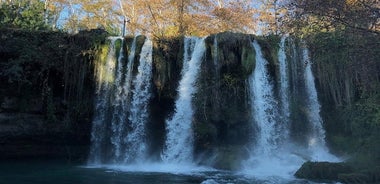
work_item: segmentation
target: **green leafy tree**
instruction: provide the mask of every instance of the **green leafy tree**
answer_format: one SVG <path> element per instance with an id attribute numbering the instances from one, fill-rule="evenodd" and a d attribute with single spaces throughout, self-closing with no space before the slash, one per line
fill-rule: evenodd
<path id="1" fill-rule="evenodd" d="M 47 29 L 47 25 L 45 23 L 45 12 L 44 3 L 38 0 L 20 0 L 16 1 L 10 1 L 5 3 L 1 3 L 0 10 L 0 27 L 5 28 L 19 28 L 29 30 L 40 30 Z"/>

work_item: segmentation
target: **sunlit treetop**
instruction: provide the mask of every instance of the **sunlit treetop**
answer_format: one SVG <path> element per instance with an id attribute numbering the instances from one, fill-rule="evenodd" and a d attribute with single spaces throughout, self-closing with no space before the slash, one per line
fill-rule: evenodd
<path id="1" fill-rule="evenodd" d="M 112 34 L 118 35 L 122 34 L 123 23 L 126 22 L 126 33 L 131 35 L 140 34 L 150 35 L 154 37 L 189 35 L 202 36 L 225 31 L 239 32 L 253 34 L 276 34 L 296 32 L 330 31 L 332 30 L 350 28 L 378 33 L 380 28 L 380 6 L 377 0 L 317 0 L 313 1 L 303 0 L 1 0 L 1 27 L 15 27 L 31 29 L 42 29 L 63 30 L 71 33 L 75 33 L 81 30 L 102 28 Z"/>

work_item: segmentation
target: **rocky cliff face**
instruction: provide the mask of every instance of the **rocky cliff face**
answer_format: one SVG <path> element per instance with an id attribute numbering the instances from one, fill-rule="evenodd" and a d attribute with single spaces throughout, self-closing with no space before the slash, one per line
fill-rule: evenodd
<path id="1" fill-rule="evenodd" d="M 309 42 L 312 59 L 315 64 L 315 71 L 317 84 L 323 109 L 321 113 L 325 121 L 325 127 L 327 135 L 327 139 L 332 149 L 338 153 L 353 155 L 352 160 L 354 166 L 371 167 L 375 167 L 379 165 L 380 161 L 380 156 L 379 127 L 379 108 L 380 106 L 379 95 L 380 90 L 379 85 L 380 77 L 379 73 L 380 65 L 380 38 L 378 35 L 364 34 L 355 34 L 344 32 L 336 32 L 332 33 L 322 33 L 311 37 Z"/>
<path id="2" fill-rule="evenodd" d="M 206 40 L 207 50 L 205 56 L 206 59 L 202 62 L 201 69 L 198 81 L 198 90 L 195 96 L 194 101 L 195 113 L 194 117 L 195 141 L 195 147 L 196 153 L 205 157 L 211 157 L 216 154 L 215 165 L 221 168 L 231 169 L 237 167 L 235 161 L 247 156 L 246 150 L 242 148 L 249 143 L 251 124 L 251 115 L 250 110 L 247 78 L 254 68 L 254 52 L 251 45 L 254 38 L 253 35 L 248 35 L 225 32 L 220 34 L 209 36 Z"/>
<path id="3" fill-rule="evenodd" d="M 0 158 L 60 157 L 61 158 L 85 159 L 89 142 L 89 133 L 91 125 L 91 117 L 93 108 L 94 80 L 94 61 L 98 47 L 105 39 L 106 33 L 100 30 L 85 31 L 73 36 L 56 32 L 32 32 L 8 29 L 4 29 L 0 31 L 1 36 L 0 57 L 0 81 L 1 86 L 0 93 L 0 143 L 1 147 Z"/>
<path id="4" fill-rule="evenodd" d="M 1 30 L 0 62 L 1 66 L 0 73 L 1 84 L 0 95 L 0 158 L 52 157 L 85 159 L 90 143 L 90 131 L 94 108 L 95 74 L 97 63 L 107 53 L 106 34 L 98 30 L 82 32 L 77 35 L 68 35 L 60 33 L 38 32 L 26 32 L 14 30 Z M 255 53 L 252 47 L 252 40 L 258 40 L 262 48 L 263 54 L 268 63 L 267 68 L 273 84 L 276 98 L 280 96 L 279 87 L 279 65 L 277 56 L 280 37 L 264 37 L 226 32 L 207 37 L 205 41 L 206 45 L 205 59 L 202 63 L 197 84 L 198 90 L 193 97 L 194 111 L 193 121 L 195 152 L 200 161 L 207 162 L 207 158 L 213 157 L 213 165 L 219 168 L 230 169 L 238 168 L 238 161 L 248 156 L 246 147 L 256 130 L 252 125 L 252 114 L 247 79 L 255 68 Z M 321 35 L 309 40 L 312 59 L 319 93 L 328 141 L 337 153 L 352 153 L 357 147 L 361 148 L 363 155 L 375 155 L 378 151 L 378 147 L 369 149 L 365 147 L 376 145 L 378 112 L 379 107 L 378 98 L 379 71 L 378 56 L 379 45 L 369 40 L 356 46 L 344 41 L 344 36 L 328 39 L 330 35 Z M 174 104 L 178 94 L 177 89 L 184 57 L 183 38 L 163 38 L 153 40 L 153 70 L 151 98 L 149 104 L 149 120 L 147 126 L 150 154 L 158 158 L 165 139 L 165 120 L 174 113 Z M 292 113 L 291 118 L 290 138 L 301 144 L 307 144 L 305 133 L 308 112 L 302 90 L 297 92 L 291 89 L 306 85 L 301 80 L 297 80 L 304 65 L 299 60 L 300 41 L 292 38 L 295 49 L 291 48 L 290 38 L 287 42 L 286 57 L 298 61 L 289 73 L 290 78 L 293 82 L 290 87 L 294 97 L 290 106 Z M 132 37 L 125 37 L 125 53 L 129 54 Z M 139 35 L 136 54 L 139 53 L 146 37 Z M 372 43 L 372 49 L 366 58 L 360 49 L 369 47 Z M 357 114 L 356 118 L 347 119 L 349 113 Z M 366 126 L 375 131 L 367 132 Z M 137 73 L 137 64 L 133 70 Z"/>

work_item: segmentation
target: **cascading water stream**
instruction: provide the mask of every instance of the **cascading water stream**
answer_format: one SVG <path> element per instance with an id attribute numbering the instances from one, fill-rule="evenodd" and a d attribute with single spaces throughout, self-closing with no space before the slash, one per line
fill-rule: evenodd
<path id="1" fill-rule="evenodd" d="M 303 52 L 303 61 L 305 64 L 304 76 L 306 88 L 306 91 L 308 95 L 308 99 L 307 100 L 309 112 L 307 114 L 309 119 L 312 124 L 312 134 L 310 139 L 309 140 L 309 145 L 317 144 L 320 145 L 325 145 L 325 132 L 322 126 L 322 120 L 319 114 L 320 112 L 320 105 L 318 99 L 317 92 L 315 86 L 314 78 L 311 67 L 311 62 L 309 56 L 308 49 L 304 47 Z"/>
<path id="2" fill-rule="evenodd" d="M 289 127 L 288 128 L 290 114 L 289 105 L 289 88 L 288 69 L 288 65 L 286 59 L 285 49 L 285 45 L 286 37 L 282 37 L 280 42 L 280 46 L 278 54 L 279 62 L 280 82 L 280 88 L 281 106 L 282 122 L 284 125 L 284 131 L 288 131 Z"/>
<path id="3" fill-rule="evenodd" d="M 129 92 L 129 90 L 123 90 L 123 85 L 128 85 L 129 82 L 127 78 L 123 81 L 124 74 L 123 71 L 124 65 L 123 67 L 124 57 L 124 49 L 121 45 L 117 64 L 116 77 L 114 84 L 115 91 L 114 96 L 112 103 L 113 108 L 114 108 L 112 116 L 111 124 L 112 132 L 111 138 L 111 142 L 113 145 L 114 149 L 113 162 L 117 162 L 120 160 L 121 152 L 121 143 L 124 130 L 124 125 L 126 117 L 124 111 L 125 113 L 127 106 L 125 102 L 124 104 L 125 99 L 124 96 L 126 96 Z M 122 40 L 121 44 L 123 45 L 124 41 L 125 40 L 121 36 L 120 39 Z"/>
<path id="4" fill-rule="evenodd" d="M 218 67 L 218 46 L 217 35 L 215 35 L 213 45 L 214 49 L 213 50 L 213 59 L 214 67 Z"/>
<path id="5" fill-rule="evenodd" d="M 143 162 L 146 158 L 146 135 L 145 126 L 148 116 L 148 108 L 149 100 L 151 96 L 151 87 L 152 65 L 152 54 L 153 46 L 151 40 L 146 39 L 141 51 L 140 58 L 140 63 L 138 69 L 138 73 L 133 83 L 134 88 L 132 93 L 133 93 L 130 110 L 130 114 L 128 118 L 129 122 L 129 126 L 132 131 L 127 135 L 126 139 L 126 143 L 127 149 L 125 157 L 125 162 L 135 161 L 136 162 Z"/>
<path id="6" fill-rule="evenodd" d="M 192 54 L 194 51 L 197 40 L 197 38 L 193 37 L 186 37 L 184 41 L 184 53 L 183 64 L 181 74 L 183 76 L 185 75 L 183 74 L 189 70 L 189 63 L 192 58 Z"/>
<path id="7" fill-rule="evenodd" d="M 130 91 L 132 79 L 132 73 L 136 47 L 136 37 L 134 37 L 131 48 L 130 54 L 129 54 L 127 66 L 123 65 L 124 57 L 124 49 L 122 46 L 120 49 L 118 63 L 118 69 L 116 74 L 115 87 L 114 97 L 113 104 L 113 114 L 111 122 L 111 126 L 112 132 L 111 137 L 111 141 L 114 150 L 112 159 L 114 163 L 119 163 L 123 161 L 126 154 L 129 154 L 124 150 L 126 149 L 124 137 L 126 136 L 127 132 L 126 128 L 127 122 L 127 117 L 130 107 Z M 124 41 L 124 39 L 121 40 Z"/>
<path id="8" fill-rule="evenodd" d="M 95 111 L 92 128 L 91 137 L 92 144 L 88 161 L 91 164 L 100 164 L 103 158 L 102 157 L 104 151 L 103 145 L 105 141 L 106 137 L 106 124 L 104 123 L 107 119 L 108 107 L 110 104 L 110 99 L 112 84 L 114 80 L 114 75 L 116 62 L 115 53 L 115 43 L 117 39 L 116 37 L 110 37 L 110 43 L 109 48 L 104 66 L 97 69 L 97 80 L 98 86 L 96 90 Z"/>
<path id="9" fill-rule="evenodd" d="M 268 62 L 263 56 L 260 45 L 255 40 L 252 44 L 256 53 L 256 66 L 254 71 L 249 80 L 251 92 L 251 99 L 252 107 L 253 111 L 254 121 L 257 125 L 259 130 L 255 150 L 256 154 L 262 154 L 266 155 L 271 154 L 277 149 L 278 143 L 280 136 L 276 129 L 276 116 L 278 116 L 277 107 L 276 108 L 277 103 L 274 98 L 273 89 L 268 72 L 266 66 Z"/>
<path id="10" fill-rule="evenodd" d="M 252 44 L 256 53 L 256 67 L 249 79 L 251 94 L 251 107 L 255 125 L 260 130 L 256 133 L 255 142 L 256 144 L 252 146 L 254 151 L 251 154 L 248 160 L 244 162 L 242 172 L 247 175 L 252 175 L 259 178 L 266 178 L 269 176 L 280 176 L 285 178 L 290 177 L 290 178 L 303 162 L 299 157 L 291 153 L 286 146 L 288 143 L 288 126 L 283 126 L 284 122 L 280 121 L 279 110 L 283 109 L 283 107 L 277 107 L 278 103 L 275 98 L 271 81 L 267 68 L 268 62 L 263 56 L 260 45 L 255 40 Z M 280 66 L 282 70 L 281 82 L 283 82 L 287 71 L 284 66 Z M 285 53 L 278 53 L 280 56 Z M 286 84 L 282 87 L 286 88 Z M 282 96 L 280 100 L 284 100 Z M 284 60 L 279 62 L 285 62 Z"/>
<path id="11" fill-rule="evenodd" d="M 148 116 L 148 102 L 150 98 L 150 93 L 152 70 L 152 52 L 153 48 L 151 40 L 146 40 L 141 50 L 138 70 L 138 74 L 134 77 L 132 76 L 133 65 L 136 53 L 136 37 L 134 38 L 128 59 L 128 63 L 124 63 L 124 48 L 121 46 L 119 57 L 117 61 L 115 56 L 116 50 L 116 41 L 121 40 L 123 46 L 123 38 L 117 37 L 110 37 L 111 41 L 107 58 L 105 62 L 104 66 L 99 67 L 98 78 L 99 86 L 97 90 L 96 105 L 95 113 L 93 122 L 92 139 L 92 144 L 89 162 L 91 164 L 103 164 L 107 163 L 118 164 L 123 164 L 135 162 L 142 162 L 146 155 L 145 126 Z"/>
<path id="12" fill-rule="evenodd" d="M 185 38 L 185 50 L 182 74 L 182 78 L 179 83 L 178 92 L 179 96 L 175 103 L 175 114 L 171 119 L 166 121 L 166 128 L 167 136 L 164 150 L 161 156 L 163 161 L 167 163 L 179 164 L 180 163 L 191 163 L 193 155 L 193 144 L 192 121 L 193 116 L 192 101 L 192 96 L 196 91 L 195 83 L 199 72 L 201 63 L 206 49 L 203 37 L 201 40 L 200 38 L 190 37 L 192 38 Z M 191 46 L 195 41 L 195 46 L 190 59 L 188 51 L 192 51 Z"/>
<path id="13" fill-rule="evenodd" d="M 312 153 L 311 154 L 313 160 L 335 161 L 339 161 L 339 159 L 333 155 L 328 152 L 325 141 L 325 131 L 323 127 L 323 123 L 322 119 L 320 115 L 320 105 L 318 99 L 314 78 L 311 67 L 312 67 L 312 63 L 310 59 L 308 50 L 305 46 L 302 50 L 302 60 L 304 64 L 305 62 L 304 76 L 306 91 L 308 97 L 307 100 L 308 111 L 307 115 L 309 120 L 311 124 L 311 133 L 309 136 L 308 144 L 309 142 L 309 148 Z"/>
<path id="14" fill-rule="evenodd" d="M 178 89 L 178 96 L 175 102 L 175 111 L 172 117 L 166 120 L 166 138 L 164 148 L 161 154 L 162 163 L 149 162 L 148 148 L 146 124 L 149 117 L 149 108 L 151 93 L 153 45 L 151 41 L 146 39 L 141 50 L 138 69 L 132 72 L 136 49 L 136 37 L 134 40 L 126 63 L 124 58 L 125 54 L 121 47 L 119 58 L 115 56 L 117 44 L 121 40 L 123 46 L 123 38 L 115 37 L 111 39 L 108 54 L 97 70 L 97 88 L 96 105 L 91 136 L 92 143 L 89 164 L 114 164 L 109 167 L 128 169 L 127 170 L 176 172 L 180 169 L 184 172 L 199 169 L 193 163 L 194 142 L 192 124 L 194 111 L 192 101 L 193 95 L 198 91 L 196 83 L 206 51 L 205 39 L 190 37 L 184 39 L 184 49 L 183 64 Z M 252 133 L 252 146 L 247 150 L 252 150 L 247 160 L 242 164 L 245 173 L 253 174 L 255 178 L 262 176 L 266 178 L 270 176 L 291 177 L 294 173 L 306 159 L 321 161 L 336 161 L 335 157 L 329 153 L 324 140 L 325 133 L 322 124 L 322 119 L 319 114 L 320 108 L 308 51 L 305 47 L 299 55 L 294 47 L 292 60 L 286 61 L 285 44 L 286 38 L 282 37 L 278 54 L 279 80 L 275 81 L 268 69 L 272 66 L 265 58 L 260 46 L 255 39 L 252 44 L 255 54 L 256 67 L 247 81 L 249 84 L 252 120 L 257 131 Z M 305 111 L 310 125 L 309 147 L 300 146 L 293 143 L 290 108 L 290 102 L 299 97 L 295 94 L 302 95 L 303 99 L 295 101 Z M 218 40 L 214 36 L 214 42 L 210 53 L 212 57 L 207 66 L 215 66 L 215 70 L 211 69 L 209 75 L 218 82 L 224 80 L 221 76 L 221 66 L 218 59 L 223 59 L 223 54 L 218 52 Z M 219 88 L 215 88 L 211 98 L 217 98 Z M 296 81 L 298 85 L 293 85 L 293 81 Z"/>
<path id="15" fill-rule="evenodd" d="M 322 124 L 322 119 L 319 114 L 320 108 L 311 67 L 311 63 L 307 49 L 303 47 L 301 59 L 297 59 L 298 55 L 293 45 L 293 59 L 289 65 L 286 63 L 285 46 L 285 38 L 283 37 L 280 43 L 279 58 L 280 91 L 279 100 L 281 104 L 280 108 L 276 106 L 276 100 L 273 94 L 273 88 L 270 82 L 269 75 L 266 66 L 268 63 L 263 57 L 260 46 L 255 42 L 253 43 L 256 53 L 256 67 L 252 75 L 250 76 L 251 98 L 254 120 L 259 130 L 256 136 L 256 144 L 254 147 L 254 152 L 243 166 L 243 173 L 250 175 L 257 177 L 280 176 L 286 178 L 292 178 L 294 173 L 305 161 L 310 159 L 316 161 L 339 161 L 339 159 L 329 153 L 324 140 L 324 130 Z M 309 147 L 305 149 L 303 146 L 295 145 L 291 140 L 289 136 L 290 128 L 290 113 L 289 104 L 290 98 L 298 98 L 304 89 L 307 97 L 306 102 L 307 117 L 311 124 L 311 133 L 309 141 Z M 298 80 L 304 80 L 305 88 L 298 86 L 294 86 L 292 96 L 290 96 L 290 91 L 288 75 L 289 67 L 293 70 L 292 80 L 298 82 Z M 280 111 L 282 115 L 280 117 L 276 110 Z M 300 70 L 297 69 L 304 65 L 304 69 Z M 301 65 L 296 62 L 301 62 L 305 64 Z"/>

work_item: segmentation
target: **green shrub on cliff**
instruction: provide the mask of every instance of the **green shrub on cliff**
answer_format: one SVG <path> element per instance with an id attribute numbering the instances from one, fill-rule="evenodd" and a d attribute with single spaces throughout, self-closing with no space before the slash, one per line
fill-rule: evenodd
<path id="1" fill-rule="evenodd" d="M 45 18 L 44 4 L 42 1 L 36 0 L 31 1 L 29 0 L 18 0 L 17 3 L 0 3 L 0 28 L 19 28 L 27 30 L 42 30 L 47 29 L 47 25 L 45 23 Z"/>
<path id="2" fill-rule="evenodd" d="M 19 106 L 12 111 L 28 112 L 32 110 L 28 107 L 36 98 L 42 104 L 39 109 L 33 108 L 33 113 L 43 113 L 49 121 L 62 120 L 68 112 L 71 118 L 82 121 L 88 118 L 92 111 L 92 101 L 94 81 L 93 76 L 94 59 L 99 52 L 98 50 L 102 50 L 101 43 L 104 42 L 106 34 L 98 30 L 81 32 L 76 35 L 69 35 L 64 33 L 7 29 L 0 29 L 1 38 L 0 53 L 0 76 L 2 89 L 0 93 L 1 98 L 17 98 Z"/>

